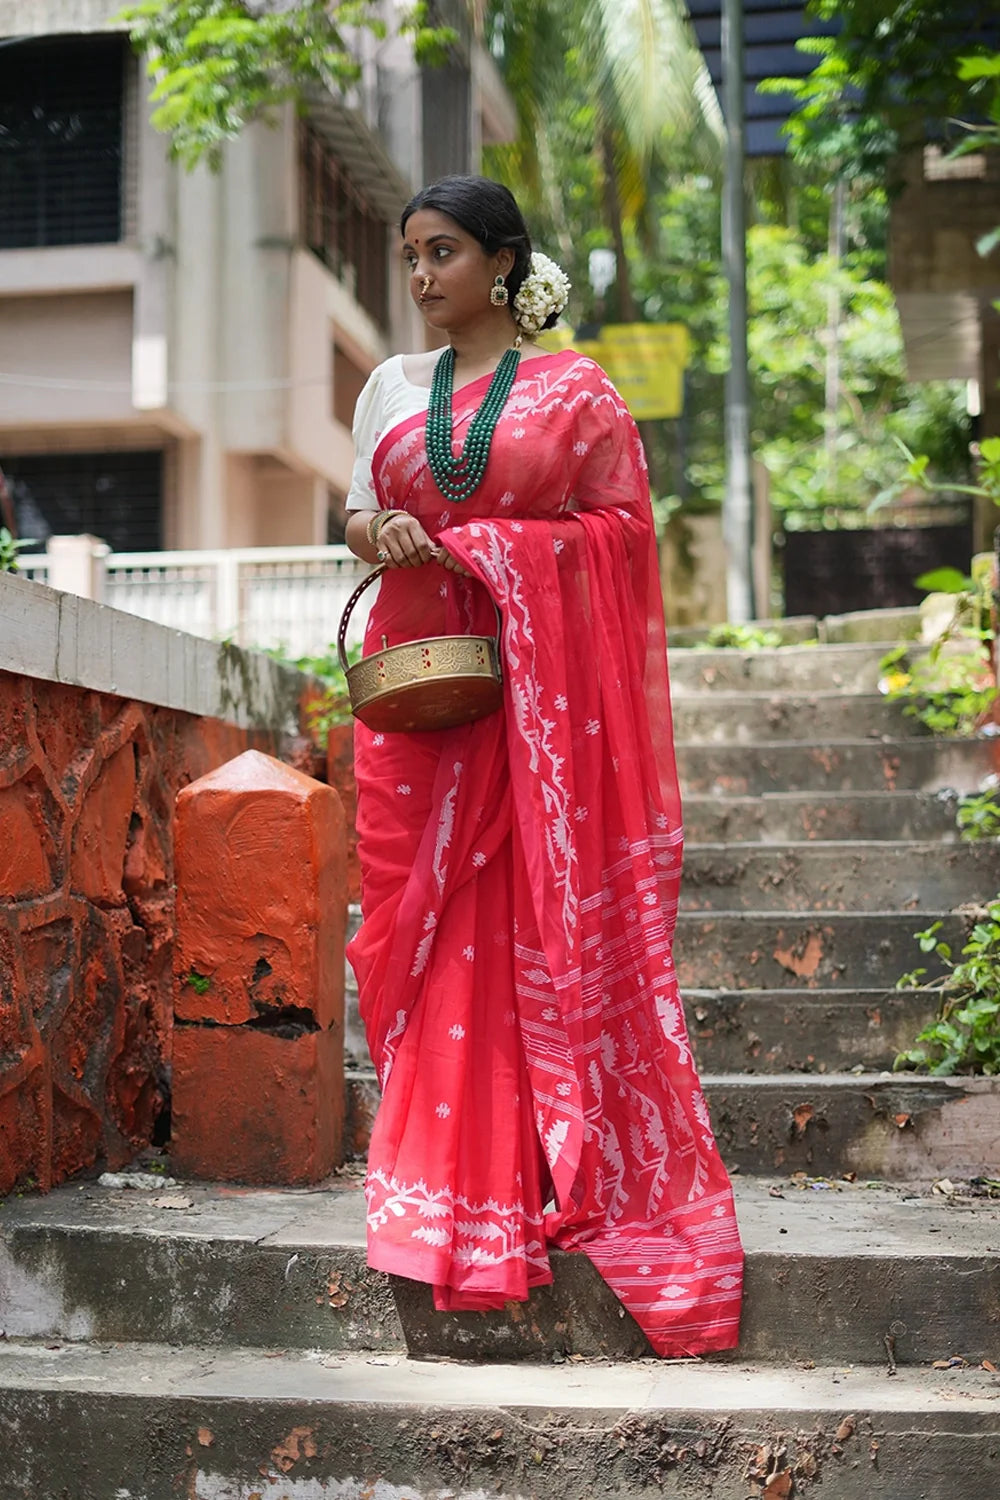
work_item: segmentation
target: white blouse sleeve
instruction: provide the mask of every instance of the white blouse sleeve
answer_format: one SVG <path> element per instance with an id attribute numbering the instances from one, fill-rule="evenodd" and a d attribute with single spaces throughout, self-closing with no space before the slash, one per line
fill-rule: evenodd
<path id="1" fill-rule="evenodd" d="M 372 478 L 372 458 L 384 425 L 383 414 L 383 386 L 382 367 L 378 366 L 372 373 L 361 391 L 356 404 L 352 428 L 355 458 L 350 488 L 346 500 L 346 511 L 379 509 Z"/>

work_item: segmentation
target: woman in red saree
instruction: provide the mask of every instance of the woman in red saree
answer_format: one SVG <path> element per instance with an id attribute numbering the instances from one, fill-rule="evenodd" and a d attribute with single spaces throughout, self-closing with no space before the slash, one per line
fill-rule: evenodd
<path id="1" fill-rule="evenodd" d="M 494 600 L 501 610 L 505 708 L 475 723 L 437 732 L 378 734 L 356 725 L 363 924 L 349 951 L 383 1095 L 372 1138 L 367 1176 L 369 1264 L 432 1285 L 438 1309 L 494 1309 L 551 1280 L 548 1247 L 585 1252 L 662 1356 L 733 1348 L 738 1338 L 742 1258 L 731 1193 L 691 1056 L 671 955 L 683 851 L 657 557 L 642 444 L 621 398 L 597 365 L 571 351 L 549 354 L 527 344 L 492 435 L 484 476 L 468 499 L 446 499 L 428 456 L 427 386 L 439 351 L 379 366 L 358 404 L 356 469 L 347 539 L 361 556 L 387 562 L 368 628 L 369 644 L 495 629 Z M 452 441 L 458 452 L 516 333 L 509 306 L 488 294 L 501 283 L 514 295 L 530 267 L 527 234 L 511 195 L 486 179 L 448 179 L 419 195 L 402 219 L 416 300 L 455 350 Z"/>

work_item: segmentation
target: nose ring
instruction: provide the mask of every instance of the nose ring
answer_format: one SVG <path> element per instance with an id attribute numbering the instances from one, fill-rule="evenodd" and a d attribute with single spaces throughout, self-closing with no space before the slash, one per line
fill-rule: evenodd
<path id="1" fill-rule="evenodd" d="M 425 298 L 429 290 L 431 283 L 431 279 L 428 275 L 422 278 L 420 295 L 421 299 Z"/>

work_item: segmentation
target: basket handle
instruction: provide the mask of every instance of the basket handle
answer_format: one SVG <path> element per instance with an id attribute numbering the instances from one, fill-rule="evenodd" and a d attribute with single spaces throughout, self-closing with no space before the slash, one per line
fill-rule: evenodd
<path id="1" fill-rule="evenodd" d="M 351 614 L 358 601 L 367 588 L 378 579 L 387 570 L 382 566 L 378 566 L 364 578 L 352 593 L 342 613 L 338 629 L 337 640 L 338 659 L 342 670 L 346 675 L 349 665 L 346 652 L 346 635 Z"/>
<path id="2" fill-rule="evenodd" d="M 346 675 L 349 667 L 346 650 L 346 637 L 350 617 L 356 604 L 368 587 L 381 577 L 386 570 L 385 566 L 377 566 L 361 582 L 352 593 L 342 613 L 337 633 L 337 650 L 341 668 Z M 498 668 L 501 660 L 500 649 L 503 620 L 500 608 L 491 597 L 496 617 L 495 642 Z"/>

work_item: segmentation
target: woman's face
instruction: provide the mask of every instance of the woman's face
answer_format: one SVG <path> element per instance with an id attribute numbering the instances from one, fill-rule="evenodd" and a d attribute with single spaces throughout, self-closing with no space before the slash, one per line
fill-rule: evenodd
<path id="1" fill-rule="evenodd" d="M 446 331 L 504 312 L 490 305 L 490 292 L 497 275 L 506 275 L 513 263 L 513 252 L 505 248 L 492 255 L 487 255 L 478 241 L 446 214 L 433 209 L 419 209 L 407 220 L 402 254 L 410 270 L 410 293 L 429 325 Z"/>

